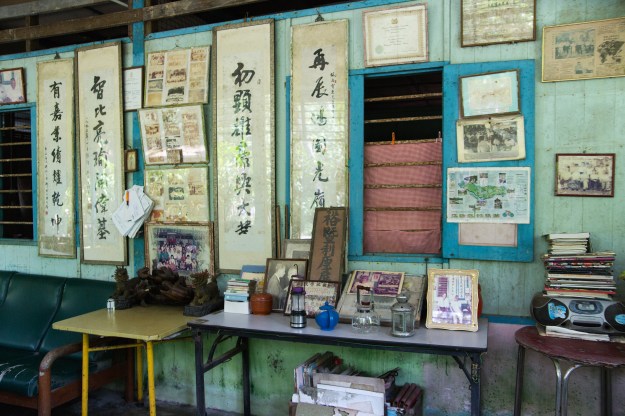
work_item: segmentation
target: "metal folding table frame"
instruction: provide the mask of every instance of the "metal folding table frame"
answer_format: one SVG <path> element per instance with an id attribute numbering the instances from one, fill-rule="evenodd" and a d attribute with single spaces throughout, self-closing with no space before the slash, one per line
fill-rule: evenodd
<path id="1" fill-rule="evenodd" d="M 377 334 L 359 334 L 352 331 L 350 325 L 340 324 L 332 331 L 321 331 L 313 321 L 304 329 L 294 329 L 289 326 L 289 317 L 280 314 L 254 315 L 227 313 L 221 311 L 188 322 L 193 332 L 195 347 L 197 416 L 205 416 L 206 408 L 204 374 L 241 353 L 242 359 L 244 412 L 246 416 L 250 415 L 250 405 L 249 338 L 256 338 L 295 342 L 408 352 L 452 356 L 467 378 L 471 392 L 471 416 L 481 415 L 481 371 L 482 355 L 487 351 L 488 321 L 483 318 L 479 320 L 479 331 L 472 332 L 419 328 L 413 337 L 403 338 L 392 337 L 389 333 L 389 328 L 381 328 Z M 218 357 L 214 357 L 218 344 L 236 336 L 236 344 Z M 204 355 L 204 333 L 217 333 L 205 362 Z"/>

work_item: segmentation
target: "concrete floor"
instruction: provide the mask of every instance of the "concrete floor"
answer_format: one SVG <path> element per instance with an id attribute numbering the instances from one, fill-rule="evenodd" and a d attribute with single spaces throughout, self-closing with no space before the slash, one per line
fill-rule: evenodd
<path id="1" fill-rule="evenodd" d="M 90 393 L 89 400 L 89 416 L 145 416 L 149 415 L 149 409 L 146 398 L 145 405 L 135 403 L 126 403 L 123 397 L 124 393 L 107 389 L 101 389 Z M 174 404 L 157 400 L 156 409 L 157 416 L 196 416 L 196 409 L 194 406 Z M 52 412 L 52 416 L 81 416 L 81 404 L 80 400 L 76 400 L 65 405 L 55 408 Z M 37 411 L 29 409 L 0 404 L 0 415 L 5 416 L 37 416 Z M 206 416 L 241 416 L 237 413 L 234 413 L 207 409 Z"/>

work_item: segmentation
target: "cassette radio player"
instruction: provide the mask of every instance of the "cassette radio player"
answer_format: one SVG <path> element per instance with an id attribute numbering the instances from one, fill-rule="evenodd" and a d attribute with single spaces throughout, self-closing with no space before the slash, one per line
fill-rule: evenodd
<path id="1" fill-rule="evenodd" d="M 530 311 L 533 318 L 540 324 L 547 326 L 561 326 L 569 329 L 601 334 L 625 334 L 625 305 L 619 302 L 606 300 L 547 296 L 542 293 L 537 293 L 532 300 Z"/>

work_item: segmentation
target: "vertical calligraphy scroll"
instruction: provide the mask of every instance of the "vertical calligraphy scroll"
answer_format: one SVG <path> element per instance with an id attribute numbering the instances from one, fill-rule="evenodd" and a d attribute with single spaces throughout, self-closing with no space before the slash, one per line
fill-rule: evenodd
<path id="1" fill-rule="evenodd" d="M 291 139 L 290 201 L 292 216 L 291 220 L 292 238 L 311 238 L 314 213 L 316 208 L 337 206 L 344 207 L 348 205 L 347 195 L 348 113 L 348 20 L 339 20 L 292 27 Z"/>
<path id="2" fill-rule="evenodd" d="M 49 257 L 76 258 L 75 231 L 74 156 L 74 59 L 64 59 L 37 63 L 38 78 L 37 97 L 38 108 L 37 117 L 37 156 L 38 206 L 38 239 L 39 255 Z"/>
<path id="3" fill-rule="evenodd" d="M 275 129 L 274 112 L 275 108 L 273 63 L 274 55 L 274 24 L 272 19 L 242 24 L 224 26 L 214 29 L 213 48 L 216 56 L 213 77 L 216 90 L 214 108 L 215 132 L 215 156 L 217 247 L 218 266 L 221 271 L 239 270 L 244 264 L 264 264 L 267 258 L 273 257 L 274 249 L 275 223 L 274 219 L 275 191 L 274 133 Z"/>
<path id="4" fill-rule="evenodd" d="M 121 44 L 118 42 L 90 47 L 80 48 L 76 51 L 78 86 L 78 144 L 80 171 L 81 262 L 85 263 L 102 264 L 127 264 L 126 240 L 113 224 L 112 214 L 121 203 L 125 184 L 123 173 L 123 136 L 122 122 L 123 106 L 121 62 Z"/>

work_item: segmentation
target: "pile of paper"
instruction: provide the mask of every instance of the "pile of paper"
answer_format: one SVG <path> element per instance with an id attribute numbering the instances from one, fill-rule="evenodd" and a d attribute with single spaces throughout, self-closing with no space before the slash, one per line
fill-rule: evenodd
<path id="1" fill-rule="evenodd" d="M 135 237 L 138 231 L 149 216 L 155 203 L 143 192 L 144 186 L 134 185 L 124 192 L 123 202 L 113 214 L 112 219 L 116 227 L 123 236 L 127 236 L 131 238 Z"/>

